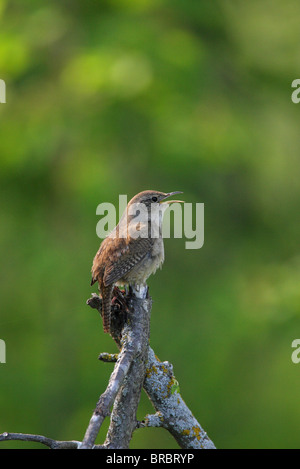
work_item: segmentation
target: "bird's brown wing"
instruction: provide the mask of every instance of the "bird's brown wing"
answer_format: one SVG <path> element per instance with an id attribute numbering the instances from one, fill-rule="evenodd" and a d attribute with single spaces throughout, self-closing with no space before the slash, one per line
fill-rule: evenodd
<path id="1" fill-rule="evenodd" d="M 107 286 L 118 281 L 126 274 L 147 257 L 151 252 L 153 244 L 153 240 L 150 238 L 137 238 L 124 243 L 122 250 L 122 254 L 119 256 L 113 256 L 112 261 L 106 266 L 103 281 L 104 279 L 104 285 Z"/>
<path id="2" fill-rule="evenodd" d="M 92 284 L 96 282 L 99 276 L 103 277 L 103 283 L 105 287 L 118 281 L 134 267 L 142 261 L 146 256 L 150 254 L 153 244 L 153 239 L 149 238 L 126 239 L 122 238 L 113 238 L 107 237 L 102 243 L 94 259 L 92 269 Z"/>

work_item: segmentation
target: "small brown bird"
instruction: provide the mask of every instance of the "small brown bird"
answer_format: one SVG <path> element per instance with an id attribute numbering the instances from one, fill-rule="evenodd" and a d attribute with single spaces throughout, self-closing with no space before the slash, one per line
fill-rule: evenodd
<path id="1" fill-rule="evenodd" d="M 146 281 L 164 262 L 164 247 L 162 235 L 162 216 L 169 203 L 182 202 L 177 200 L 164 201 L 169 197 L 183 192 L 166 193 L 150 190 L 136 194 L 129 202 L 118 224 L 110 234 L 102 242 L 98 251 L 93 260 L 91 285 L 98 281 L 102 300 L 102 315 L 104 332 L 110 332 L 110 321 L 112 294 L 114 285 L 129 285 L 136 286 L 145 285 Z"/>

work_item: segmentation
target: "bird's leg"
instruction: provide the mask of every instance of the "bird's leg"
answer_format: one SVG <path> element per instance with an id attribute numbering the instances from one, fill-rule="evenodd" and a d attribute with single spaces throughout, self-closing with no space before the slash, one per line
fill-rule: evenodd
<path id="1" fill-rule="evenodd" d="M 137 284 L 132 286 L 132 294 L 134 294 L 136 298 L 144 299 L 148 297 L 148 287 L 146 283 L 142 284 Z"/>
<path id="2" fill-rule="evenodd" d="M 114 294 L 113 300 L 113 304 L 118 303 L 121 307 L 122 309 L 128 313 L 130 313 L 130 311 L 127 305 L 127 303 L 123 293 L 125 293 L 125 291 L 121 291 L 118 287 L 115 286 L 113 290 L 113 296 Z"/>
<path id="3" fill-rule="evenodd" d="M 119 288 L 115 286 L 113 290 L 112 310 L 111 315 L 111 323 L 110 332 L 113 338 L 119 340 L 120 334 L 124 326 L 124 324 L 127 320 L 128 314 L 130 314 L 130 311 L 127 305 L 126 299 L 123 295 L 123 292 Z"/>

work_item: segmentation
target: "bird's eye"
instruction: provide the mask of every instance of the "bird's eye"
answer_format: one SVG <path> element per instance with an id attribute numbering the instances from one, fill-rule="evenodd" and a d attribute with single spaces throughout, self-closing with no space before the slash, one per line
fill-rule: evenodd
<path id="1" fill-rule="evenodd" d="M 153 202 L 157 202 L 158 198 L 155 196 L 153 196 L 152 199 Z"/>

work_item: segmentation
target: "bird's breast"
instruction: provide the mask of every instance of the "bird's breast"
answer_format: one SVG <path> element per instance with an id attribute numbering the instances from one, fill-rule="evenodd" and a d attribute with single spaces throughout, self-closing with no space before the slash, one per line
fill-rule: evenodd
<path id="1" fill-rule="evenodd" d="M 162 238 L 157 238 L 153 244 L 152 250 L 147 254 L 145 258 L 126 274 L 118 283 L 121 284 L 127 283 L 132 285 L 137 284 L 144 284 L 150 276 L 155 273 L 158 268 L 161 267 L 164 261 L 164 246 Z"/>

